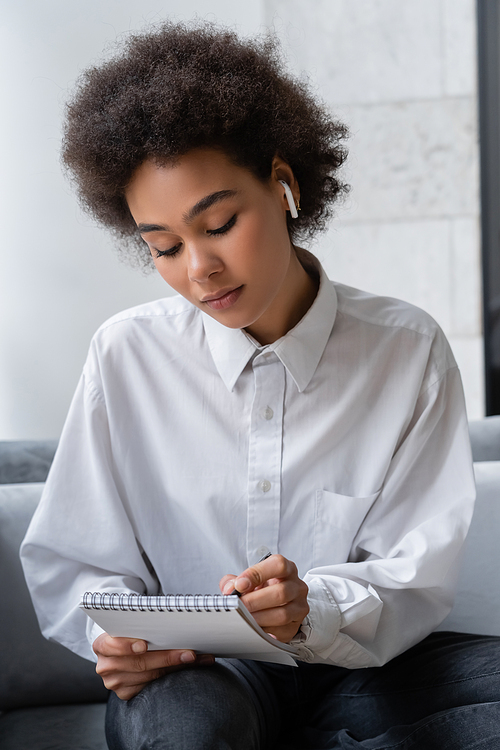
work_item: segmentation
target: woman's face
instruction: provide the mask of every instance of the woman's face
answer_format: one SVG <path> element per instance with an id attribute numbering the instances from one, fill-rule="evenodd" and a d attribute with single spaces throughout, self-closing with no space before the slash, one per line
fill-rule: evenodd
<path id="1" fill-rule="evenodd" d="M 189 152 L 170 165 L 158 166 L 151 161 L 144 162 L 134 174 L 125 194 L 128 205 L 141 235 L 149 247 L 157 270 L 170 286 L 197 307 L 229 328 L 245 328 L 264 344 L 278 338 L 298 322 L 293 312 L 300 307 L 305 285 L 309 286 L 290 241 L 286 225 L 287 203 L 279 179 L 287 179 L 298 198 L 298 188 L 288 165 L 276 158 L 273 164 L 272 177 L 264 184 L 247 169 L 236 165 L 221 151 L 204 147 Z"/>

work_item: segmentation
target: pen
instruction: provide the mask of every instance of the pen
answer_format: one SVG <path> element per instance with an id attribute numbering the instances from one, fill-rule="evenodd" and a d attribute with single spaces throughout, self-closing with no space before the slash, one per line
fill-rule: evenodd
<path id="1" fill-rule="evenodd" d="M 272 555 L 273 554 L 269 551 L 259 559 L 256 564 L 257 564 L 263 561 Z M 237 595 L 235 596 L 241 597 L 243 593 L 236 591 L 238 590 L 234 589 L 233 590 L 228 596 Z"/>

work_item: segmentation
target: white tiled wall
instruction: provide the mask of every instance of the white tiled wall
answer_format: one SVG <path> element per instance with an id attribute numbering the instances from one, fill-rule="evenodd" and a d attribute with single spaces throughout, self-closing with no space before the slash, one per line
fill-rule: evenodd
<path id="1" fill-rule="evenodd" d="M 273 25 L 284 43 L 292 69 L 306 76 L 339 117 L 351 127 L 350 156 L 344 173 L 353 190 L 327 234 L 320 238 L 315 250 L 332 278 L 375 292 L 403 298 L 426 309 L 435 317 L 448 335 L 462 372 L 470 418 L 479 418 L 484 412 L 479 233 L 479 163 L 477 112 L 475 0 L 308 0 L 266 0 L 266 22 Z"/>

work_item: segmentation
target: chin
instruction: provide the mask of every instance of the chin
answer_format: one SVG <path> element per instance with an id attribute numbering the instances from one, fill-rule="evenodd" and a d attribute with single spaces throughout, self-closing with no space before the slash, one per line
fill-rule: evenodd
<path id="1" fill-rule="evenodd" d="M 252 326 L 257 321 L 259 316 L 255 317 L 249 316 L 245 316 L 229 310 L 225 312 L 221 311 L 212 315 L 212 311 L 208 314 L 218 322 L 228 328 L 235 329 L 245 329 Z"/>

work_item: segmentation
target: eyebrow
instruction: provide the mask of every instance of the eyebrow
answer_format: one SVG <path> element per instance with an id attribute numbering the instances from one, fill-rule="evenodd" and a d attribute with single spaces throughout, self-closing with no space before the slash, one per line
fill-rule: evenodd
<path id="1" fill-rule="evenodd" d="M 183 215 L 184 222 L 189 225 L 193 220 L 203 212 L 212 206 L 236 195 L 238 191 L 234 189 L 217 191 L 206 196 L 201 199 L 185 213 Z M 141 234 L 150 232 L 171 231 L 167 225 L 141 223 L 136 226 Z"/>

